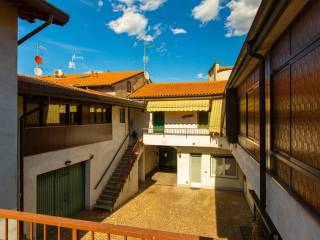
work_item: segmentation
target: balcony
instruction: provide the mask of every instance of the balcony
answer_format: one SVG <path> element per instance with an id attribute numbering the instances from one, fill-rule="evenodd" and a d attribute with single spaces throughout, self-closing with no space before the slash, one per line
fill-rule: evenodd
<path id="1" fill-rule="evenodd" d="M 104 223 L 99 223 L 90 221 L 86 221 L 67 218 L 57 217 L 17 211 L 0 209 L 0 220 L 3 219 L 1 228 L 3 231 L 2 235 L 4 240 L 8 240 L 10 234 L 10 237 L 15 239 L 15 236 L 11 236 L 13 232 L 8 230 L 12 228 L 12 224 L 16 223 L 16 239 L 20 240 L 21 239 L 56 239 L 60 240 L 67 239 L 77 240 L 87 233 L 90 237 L 91 240 L 95 239 L 95 234 L 97 233 L 105 235 L 105 239 L 117 239 L 120 237 L 125 240 L 129 238 L 140 239 L 147 239 L 176 240 L 180 239 L 187 240 L 212 240 L 212 238 L 197 236 L 186 234 L 176 233 L 133 227 L 116 225 Z M 42 226 L 41 236 L 36 236 L 36 226 Z M 53 227 L 56 228 L 55 234 L 52 234 L 52 231 L 48 231 L 48 228 L 52 229 Z M 61 233 L 66 231 L 70 231 L 70 236 Z M 25 233 L 20 231 L 25 228 Z"/>
<path id="2" fill-rule="evenodd" d="M 226 140 L 223 136 L 215 135 L 209 132 L 209 128 L 143 128 L 143 142 L 145 145 L 168 146 L 183 146 L 190 147 L 194 146 L 201 147 L 207 147 L 228 148 L 229 146 Z"/>

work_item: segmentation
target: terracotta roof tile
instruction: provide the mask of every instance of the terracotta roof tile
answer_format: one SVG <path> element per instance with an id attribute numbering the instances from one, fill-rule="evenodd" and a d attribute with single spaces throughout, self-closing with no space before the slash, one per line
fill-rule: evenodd
<path id="1" fill-rule="evenodd" d="M 63 93 L 68 94 L 75 95 L 79 97 L 90 97 L 96 98 L 106 103 L 108 103 L 108 101 L 112 100 L 116 101 L 122 105 L 136 105 L 139 107 L 143 107 L 140 103 L 120 97 L 110 94 L 102 92 L 89 89 L 84 89 L 76 87 L 55 83 L 42 79 L 38 79 L 40 78 L 23 75 L 18 74 L 19 90 L 20 92 L 20 87 L 21 85 L 22 89 L 24 84 L 30 84 L 33 86 L 37 86 L 39 87 L 44 91 L 42 92 L 45 96 L 47 92 L 46 90 L 50 89 L 56 93 L 63 91 Z"/>
<path id="2" fill-rule="evenodd" d="M 111 85 L 116 83 L 127 79 L 138 75 L 143 73 L 142 69 L 137 71 L 119 72 L 110 72 L 94 73 L 72 74 L 65 74 L 64 77 L 44 76 L 39 78 L 39 79 L 44 80 L 62 85 L 76 86 L 79 87 L 94 86 Z"/>
<path id="3" fill-rule="evenodd" d="M 225 88 L 227 81 L 218 81 L 214 82 L 198 82 L 164 83 L 159 83 L 157 84 L 153 83 L 146 85 L 135 92 L 128 97 L 132 98 L 154 98 L 177 97 L 188 97 L 201 96 L 220 95 L 224 93 Z"/>

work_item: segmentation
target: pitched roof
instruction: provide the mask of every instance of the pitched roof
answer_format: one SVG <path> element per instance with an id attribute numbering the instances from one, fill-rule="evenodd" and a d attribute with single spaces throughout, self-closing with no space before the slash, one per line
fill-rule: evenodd
<path id="1" fill-rule="evenodd" d="M 141 74 L 143 74 L 143 70 L 137 70 L 139 71 L 117 72 L 104 72 L 100 73 L 96 72 L 92 73 L 74 74 L 66 74 L 62 77 L 47 76 L 41 77 L 39 79 L 44 80 L 62 85 L 74 86 L 78 87 L 101 86 L 106 85 L 110 85 L 123 81 Z"/>
<path id="2" fill-rule="evenodd" d="M 154 83 L 146 85 L 135 92 L 128 97 L 133 98 L 140 99 L 143 98 L 159 98 L 182 97 L 194 97 L 216 95 L 220 95 L 224 93 L 225 88 L 227 81 L 216 81 L 214 82 L 192 82 L 160 83 L 156 84 Z"/>
<path id="3" fill-rule="evenodd" d="M 46 96 L 61 98 L 72 99 L 86 101 L 95 102 L 125 106 L 139 108 L 144 108 L 144 105 L 140 103 L 110 94 L 98 91 L 87 89 L 83 89 L 79 88 L 55 83 L 34 77 L 22 75 L 18 75 L 18 88 L 19 94 L 31 95 Z"/>

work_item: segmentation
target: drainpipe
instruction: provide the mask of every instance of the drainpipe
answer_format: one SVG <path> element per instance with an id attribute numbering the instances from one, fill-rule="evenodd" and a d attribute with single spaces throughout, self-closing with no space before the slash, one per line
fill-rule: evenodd
<path id="1" fill-rule="evenodd" d="M 265 212 L 266 206 L 266 129 L 265 122 L 266 124 L 265 117 L 265 60 L 264 56 L 258 53 L 252 49 L 251 42 L 247 42 L 248 55 L 259 60 L 260 65 L 259 80 L 259 111 L 260 145 L 259 157 L 260 169 L 260 204 L 261 212 Z"/>
<path id="2" fill-rule="evenodd" d="M 50 15 L 48 20 L 37 28 L 32 31 L 20 39 L 18 41 L 18 45 L 20 45 L 24 42 L 31 38 L 31 37 L 35 35 L 41 31 L 48 26 L 52 24 L 53 20 L 53 16 L 51 15 Z"/>

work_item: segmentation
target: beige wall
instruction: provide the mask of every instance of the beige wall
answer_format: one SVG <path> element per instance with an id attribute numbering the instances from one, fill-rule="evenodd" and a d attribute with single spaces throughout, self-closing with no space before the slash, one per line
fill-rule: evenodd
<path id="1" fill-rule="evenodd" d="M 142 132 L 143 128 L 148 128 L 149 122 L 149 114 L 147 111 L 139 109 L 130 109 L 131 113 L 131 117 L 133 121 L 133 129 L 137 132 L 138 136 L 142 136 Z"/>
<path id="2" fill-rule="evenodd" d="M 198 126 L 198 112 L 165 112 L 165 128 L 197 128 Z M 184 116 L 188 116 L 186 115 L 191 115 L 189 116 L 184 118 Z"/>
<path id="3" fill-rule="evenodd" d="M 134 165 L 120 194 L 114 206 L 114 210 L 118 208 L 131 198 L 137 193 L 139 189 L 138 166 L 139 165 L 138 160 L 137 160 Z"/>
<path id="4" fill-rule="evenodd" d="M 86 168 L 86 208 L 92 208 L 101 192 L 121 158 L 127 147 L 128 141 L 122 148 L 112 166 L 100 185 L 96 191 L 94 188 L 97 182 L 112 159 L 112 158 L 128 132 L 128 124 L 120 123 L 119 114 L 119 107 L 112 107 L 112 123 L 113 139 L 110 141 L 101 142 L 82 146 L 44 153 L 36 155 L 25 157 L 24 162 L 24 199 L 25 211 L 36 212 L 36 207 L 37 175 L 55 170 L 64 167 L 67 160 L 71 161 L 71 164 L 75 164 L 83 161 L 89 159 L 92 154 L 94 155 L 94 159 L 87 161 Z"/>
<path id="5" fill-rule="evenodd" d="M 145 146 L 144 149 L 144 153 L 145 171 L 145 175 L 149 174 L 151 171 L 158 167 L 159 159 L 159 157 L 158 148 L 154 146 Z"/>

